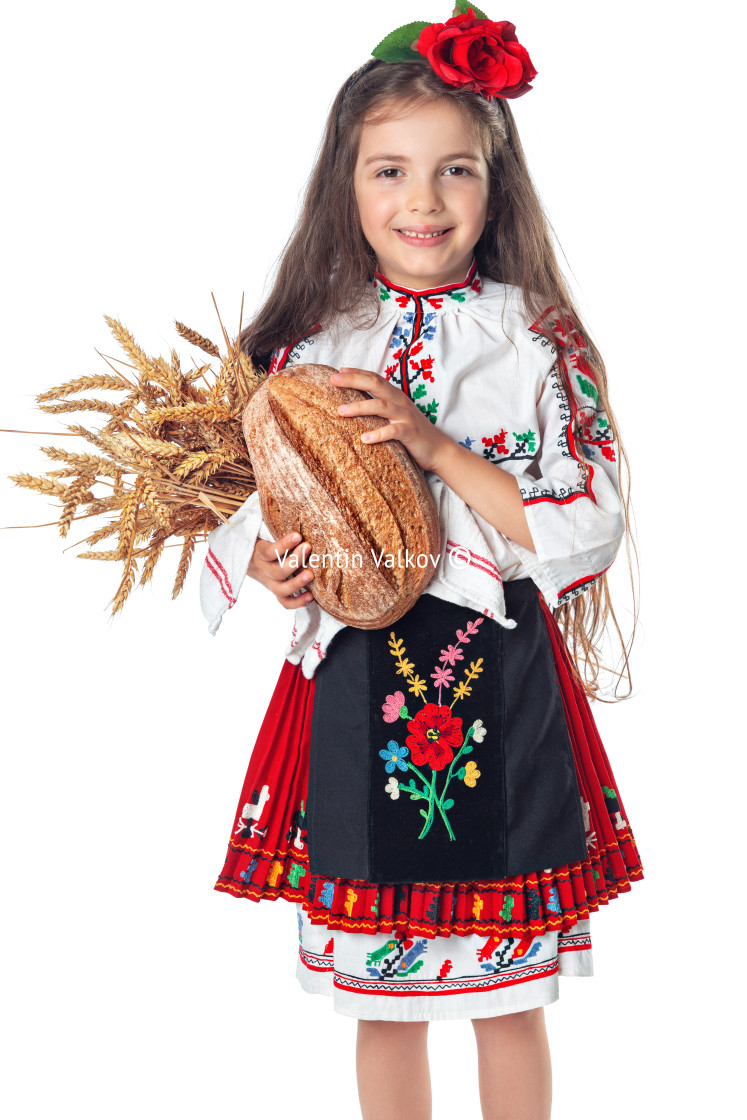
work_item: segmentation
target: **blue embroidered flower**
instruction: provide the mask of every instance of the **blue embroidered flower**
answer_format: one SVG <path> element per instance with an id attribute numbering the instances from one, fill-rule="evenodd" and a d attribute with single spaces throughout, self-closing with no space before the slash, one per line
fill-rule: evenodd
<path id="1" fill-rule="evenodd" d="M 394 349 L 401 345 L 403 346 L 407 346 L 409 342 L 409 336 L 404 328 L 398 325 L 394 329 L 392 337 L 389 346 L 390 349 Z"/>
<path id="2" fill-rule="evenodd" d="M 386 760 L 386 764 L 385 769 L 387 773 L 393 773 L 396 767 L 403 771 L 407 771 L 407 765 L 403 760 L 409 752 L 408 747 L 400 747 L 394 740 L 390 740 L 386 748 L 379 751 L 380 757 Z"/>
<path id="3" fill-rule="evenodd" d="M 437 316 L 436 312 L 426 313 L 424 317 L 424 326 L 420 337 L 428 341 L 432 340 L 435 336 L 437 325 Z"/>
<path id="4" fill-rule="evenodd" d="M 464 446 L 469 450 L 471 450 L 472 444 L 476 441 L 469 437 L 465 437 L 464 441 L 457 441 L 463 446 Z"/>

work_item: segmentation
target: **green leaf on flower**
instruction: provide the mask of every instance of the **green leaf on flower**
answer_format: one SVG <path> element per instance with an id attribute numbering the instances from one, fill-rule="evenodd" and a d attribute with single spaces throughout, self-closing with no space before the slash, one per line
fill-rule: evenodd
<path id="1" fill-rule="evenodd" d="M 427 814 L 428 815 L 426 810 L 421 808 L 420 813 L 422 816 L 427 818 Z"/>
<path id="2" fill-rule="evenodd" d="M 442 809 L 447 810 L 453 807 L 454 803 L 453 799 L 448 800 L 442 804 Z"/>
<path id="3" fill-rule="evenodd" d="M 458 780 L 463 780 L 465 776 L 466 772 L 466 768 L 465 767 L 461 767 L 457 773 L 457 776 Z"/>
<path id="4" fill-rule="evenodd" d="M 473 746 L 470 742 L 470 744 L 468 744 L 462 748 L 462 753 L 467 754 L 471 753 L 473 750 Z"/>
<path id="5" fill-rule="evenodd" d="M 453 15 L 464 14 L 468 14 L 468 9 L 471 7 L 476 18 L 483 19 L 489 19 L 476 5 L 469 3 L 469 0 L 456 0 Z"/>
<path id="6" fill-rule="evenodd" d="M 389 62 L 407 61 L 412 60 L 414 54 L 419 53 L 413 51 L 411 44 L 418 39 L 422 30 L 431 25 L 424 21 L 417 21 L 397 28 L 385 37 L 371 52 L 373 57 Z"/>

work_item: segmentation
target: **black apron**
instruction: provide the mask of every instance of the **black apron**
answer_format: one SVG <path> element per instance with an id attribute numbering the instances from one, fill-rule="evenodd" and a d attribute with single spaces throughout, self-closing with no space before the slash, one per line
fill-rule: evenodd
<path id="1" fill-rule="evenodd" d="M 311 728 L 307 817 L 310 873 L 375 883 L 463 882 L 495 880 L 573 863 L 588 857 L 575 766 L 548 634 L 537 589 L 532 579 L 505 582 L 506 615 L 518 623 L 510 630 L 473 610 L 425 593 L 396 623 L 375 631 L 347 627 L 335 635 L 316 674 Z"/>

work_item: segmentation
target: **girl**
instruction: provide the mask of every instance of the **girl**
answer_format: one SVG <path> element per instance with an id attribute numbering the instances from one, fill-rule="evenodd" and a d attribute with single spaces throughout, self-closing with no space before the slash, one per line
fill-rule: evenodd
<path id="1" fill-rule="evenodd" d="M 334 366 L 333 383 L 362 390 L 367 398 L 340 408 L 341 416 L 372 414 L 382 420 L 369 443 L 399 439 L 423 471 L 439 511 L 443 545 L 428 590 L 396 624 L 376 631 L 345 627 L 317 606 L 312 593 L 316 558 L 297 532 L 275 542 L 263 521 L 256 492 L 211 538 L 201 581 L 202 606 L 214 634 L 248 573 L 296 613 L 285 659 L 253 752 L 216 889 L 253 900 L 283 898 L 296 902 L 299 934 L 298 978 L 305 991 L 332 995 L 334 1010 L 358 1018 L 357 1072 L 363 1116 L 428 1118 L 431 1106 L 425 1032 L 430 1019 L 471 1018 L 477 1038 L 483 1116 L 544 1118 L 550 1115 L 550 1063 L 542 1007 L 558 998 L 558 975 L 592 975 L 589 914 L 643 877 L 635 841 L 589 707 L 599 669 L 593 638 L 608 616 L 606 574 L 629 527 L 620 498 L 620 440 L 608 402 L 603 361 L 586 334 L 561 276 L 507 100 L 526 94 L 536 73 L 510 22 L 496 23 L 461 2 L 446 24 L 412 24 L 389 35 L 336 95 L 295 234 L 287 245 L 271 295 L 241 338 L 242 348 L 273 375 L 293 362 Z"/>

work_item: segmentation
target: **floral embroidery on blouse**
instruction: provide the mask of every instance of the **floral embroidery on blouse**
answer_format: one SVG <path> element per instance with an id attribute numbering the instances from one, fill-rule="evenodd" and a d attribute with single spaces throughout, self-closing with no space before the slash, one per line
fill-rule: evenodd
<path id="1" fill-rule="evenodd" d="M 417 290 L 397 285 L 377 271 L 372 285 L 382 302 L 394 301 L 402 310 L 392 335 L 388 348 L 393 351 L 385 369 L 386 379 L 403 391 L 433 424 L 437 423 L 439 402 L 433 395 L 434 379 L 434 358 L 428 345 L 435 339 L 438 331 L 439 312 L 443 311 L 447 299 L 461 305 L 480 294 L 482 285 L 474 257 L 465 280 L 460 284 Z"/>

